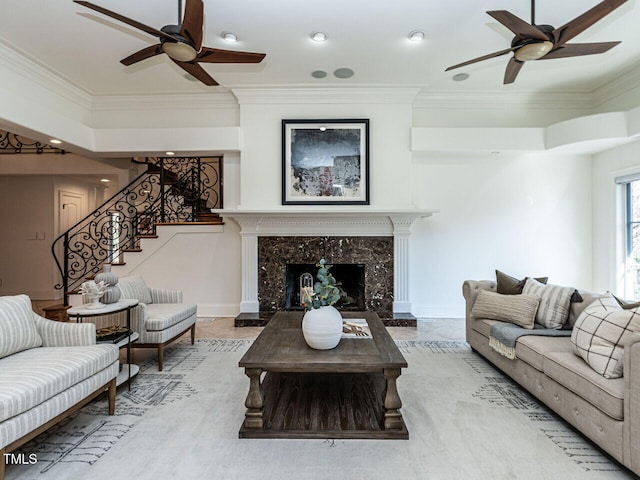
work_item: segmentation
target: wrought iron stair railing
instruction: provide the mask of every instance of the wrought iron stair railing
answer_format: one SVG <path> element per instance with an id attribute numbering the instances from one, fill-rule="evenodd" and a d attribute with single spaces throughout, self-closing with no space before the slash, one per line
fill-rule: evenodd
<path id="1" fill-rule="evenodd" d="M 52 253 L 62 280 L 54 287 L 63 291 L 64 305 L 68 305 L 68 295 L 77 290 L 84 281 L 102 270 L 104 263 L 123 263 L 123 254 L 128 251 L 140 251 L 140 238 L 155 236 L 156 224 L 205 222 L 210 223 L 221 223 L 219 216 L 211 213 L 211 208 L 222 208 L 222 157 L 211 157 L 151 158 L 147 157 L 143 163 L 147 163 L 147 170 L 67 231 L 61 234 L 52 244 Z"/>

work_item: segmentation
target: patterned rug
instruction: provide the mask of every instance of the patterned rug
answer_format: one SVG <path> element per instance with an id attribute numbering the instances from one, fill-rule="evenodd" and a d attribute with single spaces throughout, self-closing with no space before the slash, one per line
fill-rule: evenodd
<path id="1" fill-rule="evenodd" d="M 237 364 L 251 340 L 201 339 L 193 346 L 183 340 L 166 349 L 164 371 L 158 372 L 155 360 L 144 363 L 128 390 L 125 384 L 118 389 L 115 416 L 108 416 L 106 398 L 100 398 L 20 449 L 22 465 L 7 465 L 6 479 L 97 479 L 132 478 L 137 480 L 175 478 L 241 479 L 246 478 L 311 479 L 361 478 L 366 479 L 390 478 L 419 479 L 433 478 L 498 479 L 613 479 L 634 478 L 627 470 L 615 463 L 536 400 L 476 354 L 462 341 L 396 341 L 409 364 L 397 382 L 410 440 L 260 440 L 238 439 L 238 431 L 244 418 L 244 403 L 249 381 Z"/>

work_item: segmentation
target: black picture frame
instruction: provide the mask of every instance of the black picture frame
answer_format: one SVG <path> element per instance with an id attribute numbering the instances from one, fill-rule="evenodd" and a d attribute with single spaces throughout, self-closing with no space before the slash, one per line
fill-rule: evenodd
<path id="1" fill-rule="evenodd" d="M 369 119 L 283 119 L 282 124 L 282 205 L 369 205 Z"/>

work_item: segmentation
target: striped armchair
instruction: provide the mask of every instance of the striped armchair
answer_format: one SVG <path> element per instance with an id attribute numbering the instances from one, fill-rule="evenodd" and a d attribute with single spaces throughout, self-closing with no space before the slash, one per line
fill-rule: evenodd
<path id="1" fill-rule="evenodd" d="M 91 324 L 62 323 L 45 319 L 33 312 L 30 298 L 26 295 L 0 297 L 0 480 L 4 479 L 5 463 L 4 453 L 9 453 L 37 436 L 102 393 L 108 391 L 109 404 L 108 413 L 113 416 L 115 407 L 116 379 L 119 369 L 118 348 L 111 344 L 96 344 L 95 325 Z"/>
<path id="2" fill-rule="evenodd" d="M 122 298 L 136 299 L 141 303 L 131 311 L 131 328 L 140 335 L 139 340 L 132 344 L 133 348 L 157 348 L 159 370 L 163 370 L 163 348 L 184 334 L 187 330 L 191 330 L 191 344 L 195 342 L 195 324 L 197 316 L 197 304 L 182 303 L 182 291 L 153 288 L 149 288 L 143 278 L 139 275 L 120 277 L 118 285 L 122 293 Z"/>

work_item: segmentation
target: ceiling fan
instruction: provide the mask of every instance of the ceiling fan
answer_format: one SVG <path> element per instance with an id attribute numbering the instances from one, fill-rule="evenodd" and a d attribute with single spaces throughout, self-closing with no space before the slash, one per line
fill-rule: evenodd
<path id="1" fill-rule="evenodd" d="M 511 13 L 504 10 L 486 12 L 515 34 L 510 48 L 479 57 L 447 68 L 446 71 L 514 52 L 514 56 L 509 61 L 506 68 L 504 79 L 504 84 L 513 83 L 522 67 L 526 61 L 563 58 L 603 53 L 622 42 L 579 43 L 569 44 L 567 42 L 597 22 L 628 0 L 605 0 L 576 18 L 562 26 L 557 28 L 547 25 L 536 25 L 535 20 L 535 0 L 531 1 L 531 20 L 530 24 Z"/>
<path id="2" fill-rule="evenodd" d="M 74 2 L 113 18 L 142 31 L 159 38 L 160 43 L 145 48 L 121 60 L 122 64 L 128 66 L 154 56 L 164 53 L 177 65 L 191 75 L 206 85 L 213 86 L 218 84 L 198 63 L 208 63 L 260 63 L 266 54 L 215 49 L 202 46 L 204 15 L 204 5 L 202 0 L 186 0 L 183 18 L 179 25 L 167 25 L 158 30 L 99 6 L 86 1 L 74 0 Z M 181 11 L 181 1 L 179 0 L 179 14 Z"/>

